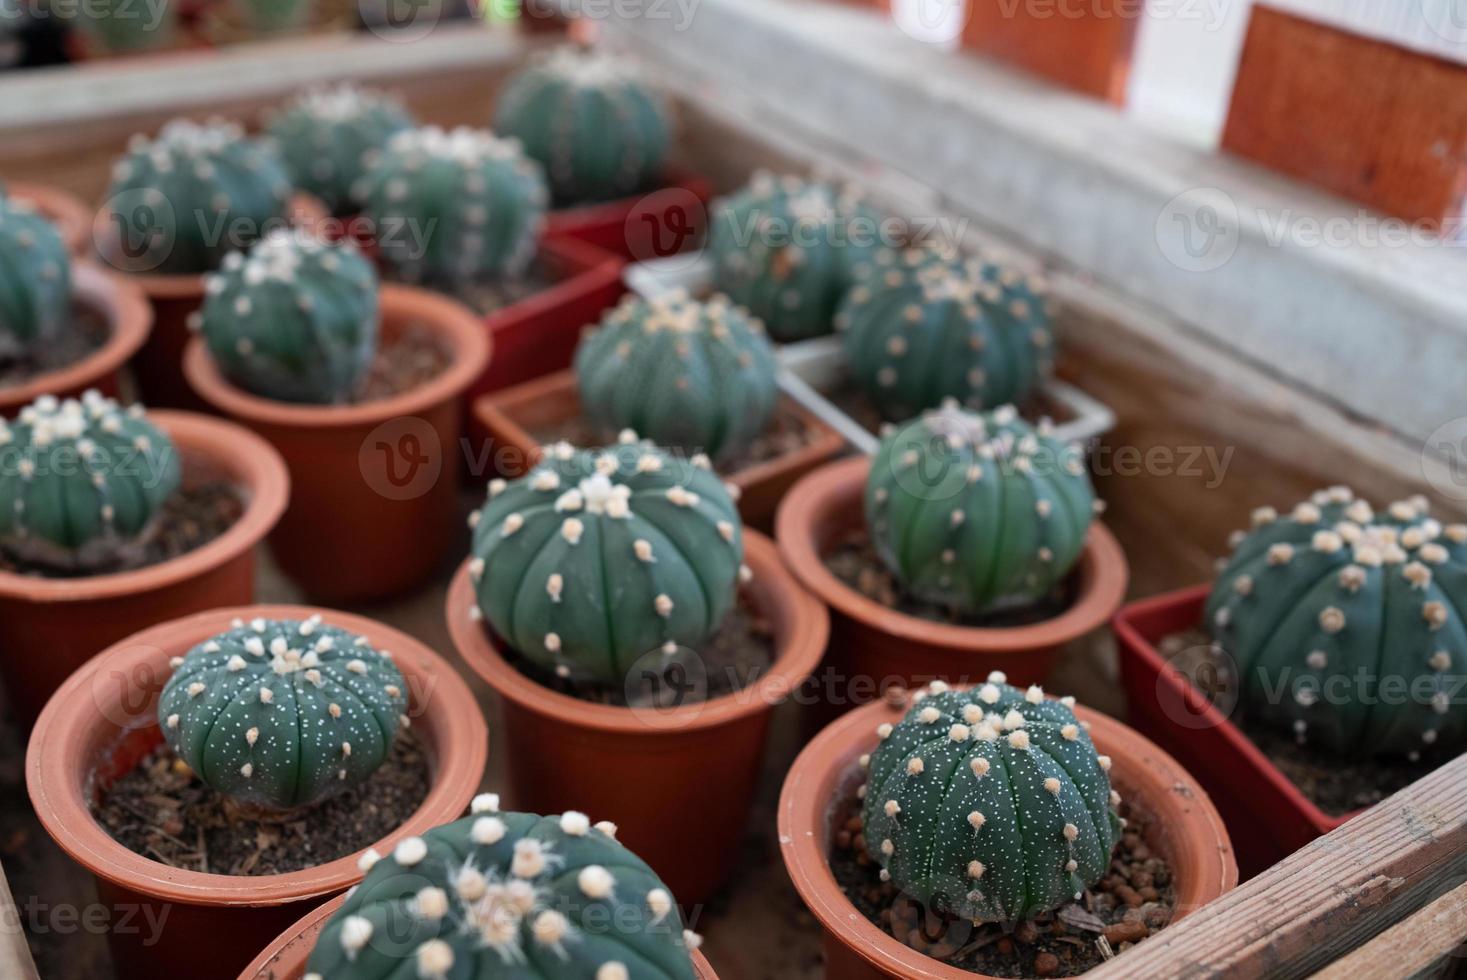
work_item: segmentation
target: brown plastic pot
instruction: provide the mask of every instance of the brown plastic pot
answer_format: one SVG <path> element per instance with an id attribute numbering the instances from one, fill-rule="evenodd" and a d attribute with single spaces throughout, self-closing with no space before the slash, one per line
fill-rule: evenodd
<path id="1" fill-rule="evenodd" d="M 777 824 L 783 862 L 799 894 L 824 929 L 825 976 L 831 980 L 865 980 L 886 977 L 932 980 L 983 980 L 981 975 L 950 966 L 919 953 L 868 921 L 852 904 L 834 878 L 828 859 L 838 801 L 852 793 L 863 777 L 858 758 L 877 747 L 876 726 L 899 721 L 907 707 L 879 702 L 852 711 L 825 728 L 799 755 L 785 779 L 778 806 Z M 1238 873 L 1227 829 L 1204 790 L 1178 763 L 1149 740 L 1109 716 L 1082 707 L 1077 709 L 1099 751 L 1113 757 L 1110 779 L 1120 795 L 1152 817 L 1145 838 L 1147 845 L 1171 864 L 1177 895 L 1174 922 L 1237 886 Z"/>
<path id="2" fill-rule="evenodd" d="M 1072 606 L 1051 619 L 1018 627 L 978 628 L 939 623 L 887 608 L 846 585 L 827 568 L 822 557 L 836 542 L 864 523 L 863 496 L 870 460 L 858 458 L 831 463 L 806 476 L 789 492 L 777 515 L 777 537 L 782 557 L 799 580 L 832 608 L 832 638 L 826 666 L 835 682 L 845 686 L 844 696 L 833 700 L 847 706 L 873 700 L 886 686 L 918 687 L 938 678 L 954 684 L 977 682 L 996 669 L 1007 674 L 1011 684 L 1043 683 L 1063 646 L 1104 625 L 1123 600 L 1129 578 L 1125 555 L 1113 535 L 1099 521 L 1092 525 L 1074 572 L 1076 592 Z"/>
<path id="3" fill-rule="evenodd" d="M 278 937 L 239 975 L 238 980 L 302 980 L 310 956 L 320 932 L 345 901 L 345 895 L 328 902 L 305 916 Z M 717 980 L 717 975 L 701 952 L 693 951 L 692 956 L 695 973 L 699 980 Z"/>
<path id="4" fill-rule="evenodd" d="M 582 415 L 575 371 L 564 370 L 476 399 L 473 408 L 476 420 L 489 434 L 488 460 L 495 473 L 506 478 L 521 476 L 540 461 L 542 441 L 532 433 L 550 430 Z M 738 507 L 744 522 L 764 532 L 771 531 L 780 500 L 800 477 L 840 454 L 846 445 L 839 434 L 807 409 L 786 396 L 781 396 L 777 411 L 797 418 L 802 424 L 818 433 L 807 445 L 789 454 L 724 475 L 739 491 Z"/>
<path id="5" fill-rule="evenodd" d="M 349 405 L 294 404 L 256 396 L 234 386 L 218 370 L 201 338 L 193 341 L 184 355 L 184 370 L 192 387 L 208 405 L 244 423 L 272 444 L 285 459 L 294 483 L 290 505 L 269 543 L 282 569 L 315 600 L 348 603 L 391 597 L 411 588 L 435 572 L 463 530 L 456 501 L 463 413 L 460 397 L 490 358 L 490 341 L 479 320 L 469 309 L 442 295 L 407 286 L 384 285 L 380 292 L 381 334 L 388 340 L 411 326 L 431 330 L 452 352 L 449 367 L 423 385 L 388 399 Z"/>
<path id="6" fill-rule="evenodd" d="M 72 269 L 73 302 L 97 313 L 109 324 L 110 334 L 102 346 L 74 363 L 37 376 L 22 384 L 0 388 L 0 417 L 12 417 L 42 394 L 51 394 L 61 398 L 76 396 L 91 388 L 110 396 L 118 395 L 118 372 L 144 343 L 151 327 L 152 311 L 142 291 L 134 284 L 91 263 L 77 262 Z"/>
<path id="7" fill-rule="evenodd" d="M 447 598 L 448 627 L 460 656 L 496 691 L 503 705 L 511 798 L 517 808 L 542 814 L 576 809 L 619 824 L 619 839 L 653 867 L 685 908 L 704 903 L 738 862 L 741 842 L 762 763 L 771 712 L 809 677 L 827 640 L 828 621 L 824 608 L 785 571 L 772 542 L 757 532 L 745 531 L 746 562 L 754 574 L 745 588 L 757 611 L 775 630 L 776 660 L 757 682 L 744 690 L 702 702 L 663 709 L 633 709 L 592 703 L 555 692 L 529 679 L 506 660 L 482 622 L 474 618 L 475 595 L 466 564 L 453 579 Z"/>
<path id="8" fill-rule="evenodd" d="M 129 273 L 129 277 L 142 288 L 153 308 L 154 316 L 153 329 L 147 341 L 132 362 L 143 402 L 149 406 L 205 410 L 204 405 L 185 380 L 182 364 L 184 353 L 192 337 L 188 318 L 203 304 L 206 275 Z M 290 201 L 287 217 L 293 223 L 302 227 L 318 225 L 327 219 L 327 211 L 318 199 L 299 193 Z"/>
<path id="9" fill-rule="evenodd" d="M 67 250 L 73 256 L 91 255 L 92 211 L 81 198 L 59 188 L 37 183 L 10 181 L 5 184 L 5 193 L 13 199 L 29 202 L 43 216 L 57 226 Z"/>
<path id="10" fill-rule="evenodd" d="M 101 650 L 127 636 L 159 622 L 221 606 L 246 604 L 254 598 L 255 547 L 276 523 L 285 508 L 291 485 L 283 460 L 268 444 L 234 423 L 189 413 L 158 411 L 149 416 L 167 432 L 180 453 L 184 486 L 222 479 L 239 488 L 245 500 L 244 514 L 224 534 L 195 550 L 168 561 L 132 571 L 79 578 L 46 578 L 0 571 L 0 671 L 11 708 L 23 727 L 29 726 L 61 682 Z"/>
<path id="11" fill-rule="evenodd" d="M 299 606 L 249 606 L 214 610 L 155 626 L 116 643 L 75 672 L 47 704 L 32 734 L 26 757 L 27 786 L 37 817 L 58 845 L 96 878 L 99 901 L 116 910 L 132 906 L 137 923 L 162 922 L 160 935 L 111 929 L 108 934 L 114 965 L 121 980 L 167 977 L 233 977 L 275 936 L 321 900 L 344 891 L 362 878 L 355 854 L 300 871 L 263 876 L 236 876 L 173 868 L 135 853 L 114 840 L 93 817 L 89 804 L 113 781 L 131 769 L 162 740 L 155 716 L 157 700 L 169 673 L 168 660 L 227 628 L 235 617 L 302 618 L 317 614 L 390 650 L 407 683 L 412 720 L 430 761 L 431 785 L 426 800 L 396 831 L 372 846 L 386 854 L 397 840 L 460 817 L 479 785 L 487 757 L 487 728 L 473 695 L 450 664 L 412 637 L 369 619 L 330 610 Z"/>

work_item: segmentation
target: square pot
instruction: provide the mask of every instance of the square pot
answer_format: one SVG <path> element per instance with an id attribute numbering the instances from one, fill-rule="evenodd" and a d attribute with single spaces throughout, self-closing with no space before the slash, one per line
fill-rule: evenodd
<path id="1" fill-rule="evenodd" d="M 1310 800 L 1277 768 L 1271 760 L 1217 707 L 1158 651 L 1163 638 L 1199 626 L 1211 585 L 1200 585 L 1123 606 L 1112 622 L 1119 643 L 1121 676 L 1127 699 L 1129 721 L 1177 757 L 1202 782 L 1235 835 L 1240 869 L 1246 878 L 1261 872 L 1292 852 L 1345 823 L 1360 810 L 1340 816 L 1329 816 Z"/>
<path id="2" fill-rule="evenodd" d="M 533 433 L 580 416 L 581 408 L 576 378 L 572 370 L 565 370 L 477 400 L 472 407 L 477 424 L 488 432 L 489 441 L 487 456 L 490 470 L 507 479 L 521 476 L 539 461 L 541 441 Z M 775 511 L 787 490 L 803 475 L 839 454 L 845 446 L 842 437 L 803 406 L 783 395 L 775 411 L 795 417 L 818 434 L 809 444 L 792 453 L 724 475 L 740 491 L 739 510 L 746 523 L 761 530 L 771 530 Z"/>
<path id="3" fill-rule="evenodd" d="M 671 170 L 659 188 L 639 194 L 604 202 L 586 204 L 554 210 L 547 215 L 544 236 L 546 240 L 571 239 L 588 243 L 629 260 L 654 258 L 681 252 L 687 244 L 701 240 L 707 224 L 707 206 L 712 194 L 711 182 L 700 176 L 683 170 Z"/>

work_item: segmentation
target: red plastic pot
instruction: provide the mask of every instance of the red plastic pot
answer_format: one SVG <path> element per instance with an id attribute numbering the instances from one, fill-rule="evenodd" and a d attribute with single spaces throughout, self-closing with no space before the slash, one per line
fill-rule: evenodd
<path id="1" fill-rule="evenodd" d="M 823 928 L 827 980 L 875 980 L 891 976 L 903 980 L 985 980 L 984 976 L 950 966 L 919 953 L 867 920 L 847 898 L 828 865 L 838 801 L 851 793 L 863 777 L 858 758 L 877 746 L 876 726 L 900 721 L 908 706 L 876 702 L 849 713 L 826 728 L 801 752 L 786 777 L 779 800 L 777 820 L 782 858 L 798 893 Z M 1097 749 L 1115 760 L 1110 775 L 1117 792 L 1155 818 L 1147 826 L 1146 843 L 1172 865 L 1177 896 L 1174 922 L 1237 886 L 1238 875 L 1227 828 L 1198 782 L 1174 759 L 1127 726 L 1100 713 L 1080 707 L 1076 714 L 1088 724 Z"/>
<path id="2" fill-rule="evenodd" d="M 691 247 L 703 238 L 708 220 L 707 206 L 712 194 L 711 184 L 704 178 L 687 172 L 672 171 L 663 185 L 656 190 L 607 202 L 557 209 L 547 215 L 544 237 L 548 240 L 573 239 L 588 243 L 629 260 L 641 261 L 675 254 Z"/>
<path id="3" fill-rule="evenodd" d="M 98 313 L 109 324 L 110 334 L 102 346 L 76 362 L 35 377 L 26 383 L 0 388 L 0 416 L 12 417 L 42 394 L 52 394 L 59 398 L 74 397 L 91 388 L 113 397 L 118 394 L 118 372 L 146 341 L 151 326 L 152 312 L 143 293 L 136 285 L 89 262 L 77 262 L 72 269 L 74 302 Z"/>
<path id="4" fill-rule="evenodd" d="M 296 606 L 249 606 L 211 611 L 146 629 L 106 649 L 71 676 L 46 706 L 32 734 L 25 762 L 30 800 L 42 825 L 67 854 L 96 877 L 99 901 L 115 910 L 133 908 L 137 923 L 162 923 L 158 937 L 148 928 L 107 933 L 119 980 L 232 977 L 276 935 L 323 899 L 342 892 L 362 879 L 357 853 L 299 871 L 273 875 L 235 876 L 173 868 L 133 852 L 114 840 L 91 814 L 90 801 L 162 741 L 155 717 L 157 700 L 169 671 L 169 659 L 225 629 L 236 616 L 301 619 L 319 613 L 331 623 L 366 636 L 391 651 L 407 682 L 415 731 L 423 741 L 431 771 L 430 792 L 418 809 L 392 834 L 371 846 L 386 854 L 398 840 L 460 817 L 479 786 L 487 756 L 487 728 L 471 692 L 448 662 L 411 637 L 372 620 L 330 610 Z"/>
<path id="5" fill-rule="evenodd" d="M 1121 678 L 1127 697 L 1128 717 L 1137 728 L 1154 738 L 1200 778 L 1230 826 L 1238 830 L 1238 858 L 1245 877 L 1251 877 L 1308 843 L 1345 823 L 1359 811 L 1335 817 L 1325 813 L 1298 789 L 1241 730 L 1156 649 L 1163 638 L 1199 627 L 1210 586 L 1201 585 L 1129 604 L 1118 612 L 1112 622 L 1120 647 Z"/>
<path id="6" fill-rule="evenodd" d="M 302 980 L 308 960 L 321 930 L 345 901 L 344 895 L 324 904 L 301 919 L 279 936 L 239 975 L 238 980 Z M 699 980 L 717 980 L 717 975 L 701 952 L 693 951 L 692 958 L 695 972 Z"/>
<path id="7" fill-rule="evenodd" d="M 476 595 L 465 563 L 450 585 L 446 609 L 449 630 L 460 656 L 496 691 L 503 706 L 510 794 L 515 808 L 543 814 L 577 809 L 619 825 L 618 839 L 656 870 L 685 908 L 704 903 L 734 868 L 761 769 L 771 712 L 804 682 L 819 659 L 829 631 L 825 609 L 784 570 L 772 541 L 745 529 L 746 562 L 754 574 L 746 588 L 759 615 L 770 622 L 775 636 L 775 661 L 753 686 L 703 702 L 664 709 L 635 709 L 591 703 L 549 690 L 524 675 L 505 659 L 482 622 L 475 618 Z"/>
<path id="8" fill-rule="evenodd" d="M 180 452 L 184 485 L 223 478 L 241 489 L 246 508 L 236 524 L 212 542 L 169 561 L 128 572 L 58 580 L 0 571 L 0 671 L 12 710 L 22 726 L 27 728 L 63 681 L 101 650 L 129 635 L 163 621 L 222 606 L 247 604 L 254 599 L 255 547 L 275 525 L 286 506 L 290 483 L 284 461 L 268 444 L 242 427 L 222 420 L 186 413 L 155 411 L 149 417 L 165 430 Z"/>
<path id="9" fill-rule="evenodd" d="M 283 570 L 314 599 L 333 602 L 360 602 L 392 596 L 414 587 L 436 571 L 463 531 L 457 504 L 463 410 L 461 396 L 490 358 L 490 343 L 479 320 L 466 307 L 444 296 L 416 288 L 387 284 L 380 292 L 381 332 L 386 339 L 412 326 L 429 330 L 452 352 L 448 367 L 425 384 L 390 398 L 350 405 L 293 404 L 257 396 L 234 386 L 217 370 L 201 338 L 190 343 L 183 366 L 189 382 L 207 404 L 249 426 L 279 451 L 290 470 L 294 487 L 289 507 L 269 543 Z"/>
<path id="10" fill-rule="evenodd" d="M 1043 683 L 1064 645 L 1104 625 L 1123 600 L 1128 580 L 1126 557 L 1113 535 L 1099 521 L 1092 524 L 1073 575 L 1077 577 L 1075 599 L 1069 607 L 1051 619 L 1024 626 L 981 628 L 939 623 L 885 607 L 845 584 L 825 564 L 823 556 L 836 542 L 864 523 L 862 498 L 870 459 L 858 458 L 828 464 L 803 477 L 787 495 L 776 517 L 776 535 L 783 558 L 798 579 L 832 609 L 831 641 L 825 666 L 841 689 L 834 692 L 833 706 L 845 707 L 874 699 L 887 686 L 919 687 L 937 678 L 956 684 L 977 682 L 996 670 L 1004 672 L 1013 684 Z"/>
<path id="11" fill-rule="evenodd" d="M 59 188 L 31 182 L 8 181 L 5 185 L 5 192 L 10 198 L 31 203 L 39 213 L 57 226 L 67 250 L 72 256 L 79 257 L 91 254 L 92 211 L 81 198 Z"/>

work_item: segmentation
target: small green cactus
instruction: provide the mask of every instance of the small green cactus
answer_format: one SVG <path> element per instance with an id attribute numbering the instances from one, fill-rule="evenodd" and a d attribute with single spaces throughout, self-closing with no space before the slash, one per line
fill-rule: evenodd
<path id="1" fill-rule="evenodd" d="M 170 747 L 209 787 L 236 800 L 277 812 L 310 805 L 368 779 L 387 757 L 400 728 L 407 726 L 406 682 L 386 651 L 374 649 L 367 639 L 326 623 L 317 615 L 304 620 L 235 620 L 230 630 L 197 645 L 173 663 L 173 671 L 158 701 L 157 720 Z"/>
<path id="2" fill-rule="evenodd" d="M 629 295 L 581 343 L 575 358 L 583 414 L 616 430 L 630 428 L 660 445 L 723 457 L 746 447 L 763 431 L 773 413 L 778 397 L 775 356 L 761 324 L 720 294 L 702 304 L 682 292 L 651 300 Z"/>
<path id="3" fill-rule="evenodd" d="M 139 562 L 157 527 L 160 509 L 181 483 L 179 455 L 170 439 L 135 405 L 126 409 L 90 390 L 79 400 L 41 396 L 12 422 L 0 421 L 0 548 L 22 562 L 67 573 L 125 569 Z"/>
<path id="4" fill-rule="evenodd" d="M 1214 639 L 1234 661 L 1244 710 L 1306 742 L 1343 757 L 1416 758 L 1428 750 L 1454 756 L 1467 746 L 1467 714 L 1456 684 L 1467 661 L 1467 524 L 1442 525 L 1429 517 L 1429 503 L 1423 498 L 1400 501 L 1380 513 L 1343 486 L 1320 491 L 1285 515 L 1264 507 L 1254 512 L 1252 530 L 1235 536 L 1235 550 L 1222 569 L 1205 608 Z"/>
<path id="5" fill-rule="evenodd" d="M 392 136 L 415 125 L 413 118 L 399 102 L 381 93 L 344 83 L 334 87 L 309 90 L 296 98 L 270 119 L 267 130 L 295 185 L 319 198 L 334 214 L 341 215 L 355 211 L 354 189 Z"/>
<path id="6" fill-rule="evenodd" d="M 876 730 L 881 742 L 865 761 L 869 779 L 863 787 L 863 833 L 872 857 L 882 866 L 881 877 L 929 908 L 977 922 L 1021 922 L 1074 901 L 1106 874 L 1124 823 L 1115 812 L 1120 800 L 1109 780 L 1110 758 L 1098 754 L 1083 724 L 1074 716 L 1074 698 L 1048 699 L 1037 685 L 1024 690 L 1008 685 L 1003 674 L 995 672 L 984 685 L 958 690 L 938 681 L 916 694 L 912 707 L 896 727 L 885 723 Z"/>
<path id="7" fill-rule="evenodd" d="M 565 204 L 627 196 L 648 186 L 661 176 L 669 146 L 671 122 L 664 98 L 645 81 L 633 63 L 595 51 L 563 47 L 525 69 L 509 82 L 495 114 L 494 131 L 521 140 L 528 155 L 544 166 L 555 201 Z"/>
<path id="8" fill-rule="evenodd" d="M 368 874 L 322 929 L 306 967 L 305 980 L 363 980 L 389 977 L 548 980 L 693 980 L 691 953 L 702 940 L 684 927 L 672 894 L 646 864 L 614 839 L 615 826 L 573 811 L 555 817 L 499 812 L 497 796 L 483 793 L 473 801 L 471 816 L 400 841 L 388 857 L 369 852 L 362 862 Z"/>
<path id="9" fill-rule="evenodd" d="M 763 320 L 775 341 L 788 342 L 830 333 L 838 302 L 852 284 L 854 269 L 879 248 L 880 219 L 852 192 L 790 176 L 777 177 L 761 172 L 739 193 L 715 203 L 708 242 L 715 286 Z"/>
<path id="10" fill-rule="evenodd" d="M 372 223 L 381 257 L 398 279 L 452 287 L 485 278 L 512 277 L 522 273 L 534 255 L 548 196 L 539 166 L 524 155 L 517 140 L 499 139 L 486 131 L 461 128 L 446 132 L 435 126 L 396 133 L 364 178 L 359 196 L 363 215 Z"/>
<path id="11" fill-rule="evenodd" d="M 195 275 L 215 269 L 227 253 L 247 247 L 273 227 L 283 226 L 292 189 L 280 159 L 261 143 L 247 139 L 239 124 L 215 119 L 201 125 L 184 118 L 168 122 L 153 140 L 137 134 L 130 142 L 128 152 L 114 164 L 108 196 L 109 215 L 108 240 L 101 243 L 104 258 L 125 271 Z"/>
<path id="12" fill-rule="evenodd" d="M 212 356 L 225 375 L 250 392 L 273 399 L 302 403 L 339 403 L 350 399 L 369 370 L 378 346 L 378 285 L 375 269 L 352 243 L 327 244 L 302 231 L 275 230 L 246 254 L 233 253 L 225 259 L 221 272 L 206 279 L 206 299 L 197 320 Z"/>
<path id="13" fill-rule="evenodd" d="M 581 451 L 564 444 L 546 447 L 542 461 L 528 474 L 512 482 L 492 481 L 486 505 L 475 516 L 470 568 L 482 617 L 524 657 L 565 677 L 620 685 L 638 658 L 660 651 L 669 658 L 701 643 L 717 628 L 734 603 L 743 557 L 742 527 L 734 501 L 703 456 L 686 463 L 626 432 L 621 443 L 595 451 Z"/>
<path id="14" fill-rule="evenodd" d="M 68 322 L 71 300 L 70 259 L 63 239 L 54 224 L 42 216 L 27 202 L 0 195 L 0 359 L 28 356 L 56 338 Z"/>
<path id="15" fill-rule="evenodd" d="M 1080 555 L 1097 505 L 1081 449 L 1050 437 L 1046 425 L 1034 429 L 1008 405 L 980 415 L 949 404 L 884 437 L 872 462 L 865 492 L 865 511 L 870 536 L 879 556 L 912 596 L 969 615 L 1030 604 L 1046 596 L 1066 575 Z"/>
<path id="16" fill-rule="evenodd" d="M 901 251 L 884 248 L 855 268 L 856 281 L 835 317 L 835 326 L 842 332 L 851 372 L 887 420 L 901 422 L 952 397 L 971 409 L 1023 402 L 1052 367 L 1053 332 L 1043 282 L 979 257 L 961 257 L 947 249 L 924 247 Z"/>

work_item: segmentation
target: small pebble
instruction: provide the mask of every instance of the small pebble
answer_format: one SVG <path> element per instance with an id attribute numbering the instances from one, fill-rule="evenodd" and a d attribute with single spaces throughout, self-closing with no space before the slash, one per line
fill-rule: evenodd
<path id="1" fill-rule="evenodd" d="M 1035 957 L 1033 970 L 1036 976 L 1044 977 L 1053 976 L 1058 972 L 1060 964 L 1057 956 L 1049 952 L 1041 952 Z"/>

